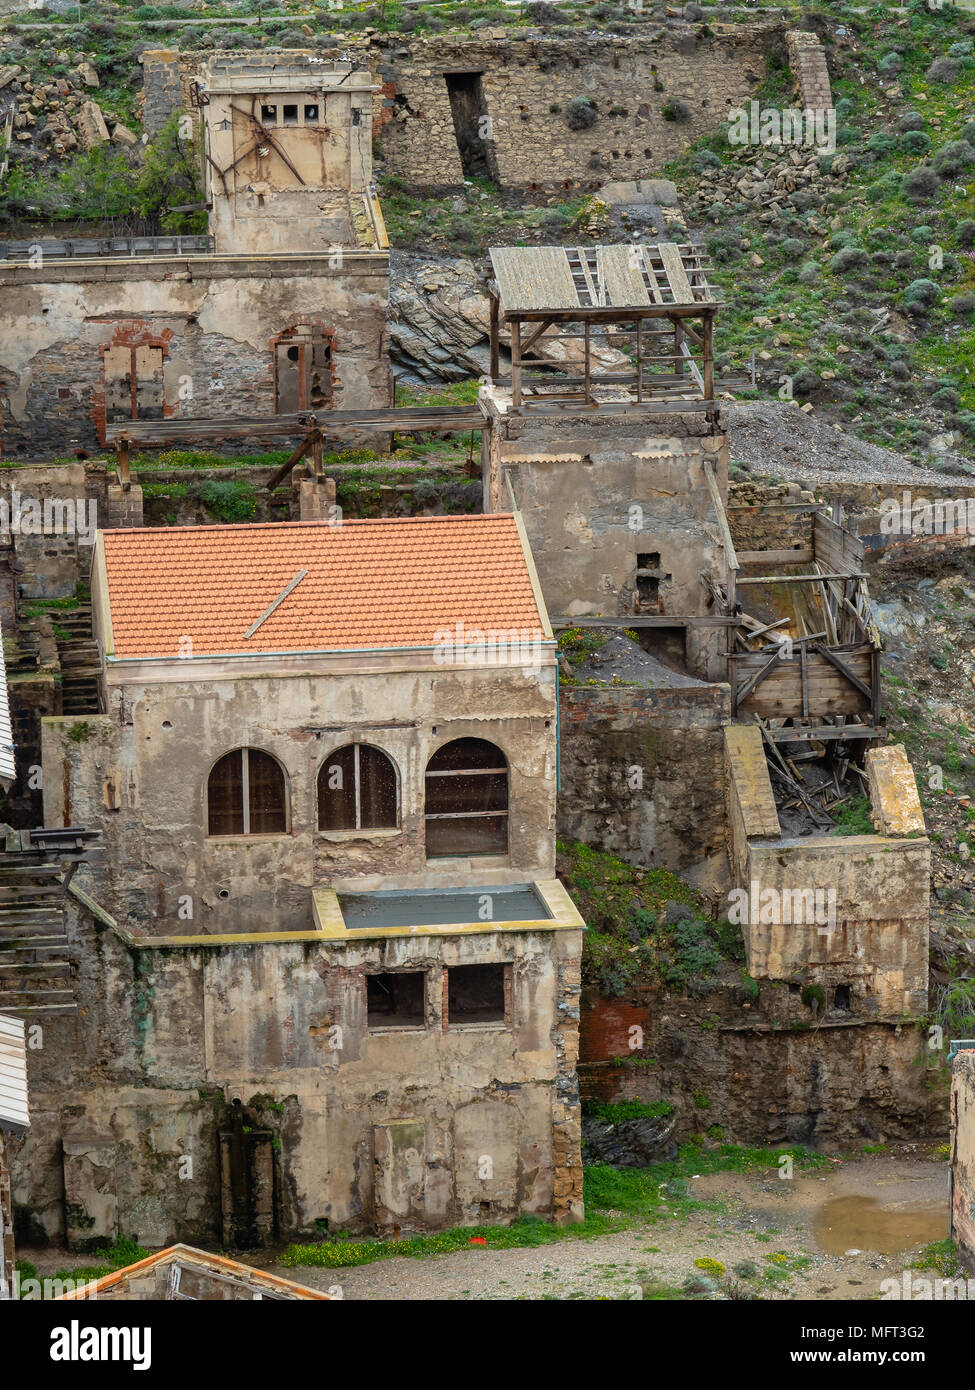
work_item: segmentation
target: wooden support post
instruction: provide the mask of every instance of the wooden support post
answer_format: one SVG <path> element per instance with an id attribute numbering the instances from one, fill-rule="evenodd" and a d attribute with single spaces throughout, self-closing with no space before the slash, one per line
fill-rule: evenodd
<path id="1" fill-rule="evenodd" d="M 710 401 L 714 396 L 713 329 L 713 315 L 708 315 L 702 324 L 703 332 L 703 379 L 704 399 Z"/>
<path id="2" fill-rule="evenodd" d="M 127 436 L 122 436 L 116 441 L 117 455 L 117 473 L 119 481 L 124 490 L 128 490 L 131 484 L 129 453 L 129 441 Z"/>
<path id="3" fill-rule="evenodd" d="M 584 324 L 584 394 L 586 403 L 590 404 L 592 399 L 591 390 L 591 355 L 590 332 L 590 323 L 587 317 Z"/>
<path id="4" fill-rule="evenodd" d="M 499 342 L 500 312 L 500 306 L 499 297 L 492 293 L 490 297 L 490 355 L 489 374 L 492 383 L 496 382 L 500 374 L 499 358 L 500 346 Z"/>
<path id="5" fill-rule="evenodd" d="M 684 373 L 684 357 L 682 347 L 682 325 L 679 319 L 672 320 L 674 327 L 674 372 L 681 377 Z"/>
<path id="6" fill-rule="evenodd" d="M 522 403 L 522 373 L 521 350 L 521 323 L 516 319 L 511 322 L 511 371 L 512 403 L 514 408 L 519 408 Z"/>
<path id="7" fill-rule="evenodd" d="M 642 403 L 643 397 L 643 321 L 642 317 L 638 317 L 637 322 L 637 401 Z"/>
<path id="8" fill-rule="evenodd" d="M 323 437 L 321 432 L 316 430 L 312 434 L 310 439 L 311 453 L 313 464 L 313 475 L 316 482 L 321 480 L 323 475 Z"/>

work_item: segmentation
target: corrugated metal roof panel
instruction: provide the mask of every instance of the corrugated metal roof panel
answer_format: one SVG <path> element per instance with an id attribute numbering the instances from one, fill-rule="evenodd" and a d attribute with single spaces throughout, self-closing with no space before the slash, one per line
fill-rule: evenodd
<path id="1" fill-rule="evenodd" d="M 17 1134 L 23 1133 L 29 1125 L 26 1054 L 25 1031 L 24 1021 L 7 1015 L 0 1014 L 0 1129 Z"/>
<path id="2" fill-rule="evenodd" d="M 0 782 L 9 789 L 16 777 L 16 773 L 5 664 L 2 655 L 2 646 L 0 646 Z M 2 640 L 2 630 L 0 630 L 0 640 Z"/>

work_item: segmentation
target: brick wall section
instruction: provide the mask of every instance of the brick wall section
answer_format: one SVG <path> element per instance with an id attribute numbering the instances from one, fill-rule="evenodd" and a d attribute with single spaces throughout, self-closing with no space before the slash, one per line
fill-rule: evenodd
<path id="1" fill-rule="evenodd" d="M 800 94 L 801 104 L 804 109 L 825 110 L 832 108 L 831 86 L 824 48 L 815 33 L 800 31 L 789 31 L 786 36 L 788 48 L 790 67 L 796 79 Z"/>
<path id="2" fill-rule="evenodd" d="M 668 689 L 571 687 L 563 684 L 560 691 L 561 788 L 558 803 L 558 833 L 635 862 L 680 871 L 723 849 L 725 814 L 719 791 L 723 774 L 723 726 L 730 718 L 730 689 L 723 684 Z M 642 787 L 630 783 L 642 779 Z"/>

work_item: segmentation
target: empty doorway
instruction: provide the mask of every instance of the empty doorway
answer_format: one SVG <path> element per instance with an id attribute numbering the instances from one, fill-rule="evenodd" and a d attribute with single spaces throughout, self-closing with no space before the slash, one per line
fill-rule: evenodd
<path id="1" fill-rule="evenodd" d="M 454 128 L 464 176 L 493 177 L 489 153 L 490 123 L 486 111 L 481 72 L 476 72 L 444 73 L 449 97 Z"/>

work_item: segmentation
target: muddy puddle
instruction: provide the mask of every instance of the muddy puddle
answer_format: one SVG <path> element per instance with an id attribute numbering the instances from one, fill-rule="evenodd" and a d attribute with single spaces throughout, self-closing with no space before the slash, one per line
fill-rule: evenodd
<path id="1" fill-rule="evenodd" d="M 942 1240 L 947 1234 L 947 1208 L 943 1201 L 918 1203 L 904 1202 L 884 1206 L 874 1197 L 856 1194 L 841 1196 L 828 1200 L 815 1213 L 813 1223 L 814 1235 L 821 1250 L 828 1254 L 842 1255 L 851 1250 L 896 1254 L 919 1244 Z"/>

